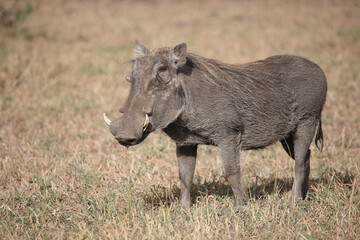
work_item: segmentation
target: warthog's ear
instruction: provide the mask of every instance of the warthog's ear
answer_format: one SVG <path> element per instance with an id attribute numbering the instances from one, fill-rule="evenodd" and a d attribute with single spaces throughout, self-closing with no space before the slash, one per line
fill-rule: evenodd
<path id="1" fill-rule="evenodd" d="M 181 43 L 171 48 L 170 55 L 170 59 L 171 57 L 172 64 L 175 68 L 179 68 L 186 64 L 186 54 L 187 46 L 185 43 Z"/>
<path id="2" fill-rule="evenodd" d="M 136 58 L 142 57 L 148 55 L 150 52 L 150 50 L 146 48 L 146 47 L 141 44 L 136 40 L 135 50 L 136 52 Z"/>

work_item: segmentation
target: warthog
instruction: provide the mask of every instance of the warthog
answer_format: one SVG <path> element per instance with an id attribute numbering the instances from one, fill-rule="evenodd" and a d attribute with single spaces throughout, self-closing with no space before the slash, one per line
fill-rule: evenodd
<path id="1" fill-rule="evenodd" d="M 187 52 L 187 47 L 185 43 L 170 47 L 156 49 L 151 51 L 137 42 L 135 48 L 137 57 L 133 60 L 132 75 L 125 78 L 131 83 L 130 92 L 125 104 L 119 111 L 124 114 L 118 119 L 111 121 L 104 115 L 105 121 L 109 124 L 110 130 L 120 144 L 128 147 L 142 142 L 149 134 L 157 129 L 162 129 L 176 144 L 176 151 L 179 168 L 181 191 L 181 205 L 186 208 L 191 206 L 190 191 L 194 173 L 198 144 L 218 145 L 223 165 L 225 178 L 230 184 L 235 196 L 237 206 L 247 203 L 247 197 L 241 185 L 240 176 L 240 150 L 256 149 L 265 147 L 279 140 L 288 155 L 295 160 L 295 178 L 292 189 L 292 197 L 305 199 L 309 185 L 310 157 L 309 148 L 318 125 L 315 143 L 320 150 L 323 145 L 323 136 L 321 126 L 321 114 L 326 98 L 327 86 L 325 74 L 318 65 L 304 58 L 289 55 L 273 56 L 266 59 L 245 64 L 227 64 Z"/>

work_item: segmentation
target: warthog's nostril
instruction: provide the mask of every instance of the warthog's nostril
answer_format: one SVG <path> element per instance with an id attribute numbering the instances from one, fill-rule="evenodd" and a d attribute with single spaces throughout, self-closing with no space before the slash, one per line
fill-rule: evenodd
<path id="1" fill-rule="evenodd" d="M 122 145 L 127 146 L 135 145 L 138 141 L 138 139 L 134 138 L 128 138 L 116 137 L 117 141 Z"/>

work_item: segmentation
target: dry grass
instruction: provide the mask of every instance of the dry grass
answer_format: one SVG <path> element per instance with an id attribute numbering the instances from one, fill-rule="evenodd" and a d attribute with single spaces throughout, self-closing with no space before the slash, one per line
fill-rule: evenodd
<path id="1" fill-rule="evenodd" d="M 31 11 L 20 11 L 21 16 L 12 24 L 0 25 L 0 239 L 80 239 L 84 238 L 149 239 L 237 239 L 242 238 L 269 239 L 358 239 L 360 235 L 360 180 L 359 176 L 360 156 L 360 2 L 347 0 L 291 1 L 267 1 L 40 1 L 26 2 L 32 5 Z M 107 112 L 113 118 L 118 115 L 117 110 L 126 97 L 129 85 L 122 77 L 129 72 L 135 38 L 151 48 L 186 42 L 192 52 L 231 63 L 251 61 L 277 54 L 286 53 L 304 56 L 318 63 L 326 72 L 329 88 L 327 102 L 323 114 L 323 128 L 325 136 L 325 148 L 323 153 L 313 149 L 311 178 L 312 188 L 306 201 L 293 202 L 288 199 L 293 173 L 293 163 L 277 143 L 265 150 L 242 152 L 242 179 L 250 198 L 249 206 L 235 209 L 232 194 L 222 175 L 222 168 L 217 148 L 204 146 L 200 148 L 193 193 L 193 208 L 188 211 L 183 211 L 176 200 L 179 196 L 178 173 L 174 144 L 161 132 L 154 133 L 142 144 L 126 150 L 114 141 L 102 119 L 102 112 Z M 12 5 L 7 1 L 0 10 Z"/>

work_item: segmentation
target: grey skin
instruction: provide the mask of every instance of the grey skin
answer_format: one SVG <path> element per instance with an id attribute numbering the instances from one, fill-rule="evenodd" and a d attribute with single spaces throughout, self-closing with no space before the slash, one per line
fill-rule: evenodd
<path id="1" fill-rule="evenodd" d="M 136 58 L 133 62 L 132 75 L 125 78 L 131 83 L 130 93 L 125 104 L 120 110 L 124 115 L 110 123 L 110 130 L 120 144 L 128 147 L 142 142 L 149 134 L 157 129 L 162 129 L 176 144 L 176 150 L 179 168 L 182 207 L 189 208 L 191 203 L 190 192 L 196 163 L 197 145 L 202 144 L 219 146 L 225 177 L 230 184 L 234 193 L 237 205 L 247 204 L 247 197 L 241 185 L 240 164 L 240 150 L 256 149 L 265 147 L 277 141 L 281 142 L 285 150 L 295 161 L 295 178 L 292 189 L 292 197 L 304 199 L 309 187 L 310 159 L 310 146 L 318 125 L 315 143 L 319 150 L 323 145 L 323 136 L 321 126 L 321 114 L 326 98 L 327 86 L 325 74 L 318 65 L 304 58 L 289 55 L 273 56 L 263 60 L 245 64 L 226 64 L 187 52 L 187 48 L 185 43 L 170 47 L 156 49 L 151 51 L 137 42 L 136 47 Z"/>

